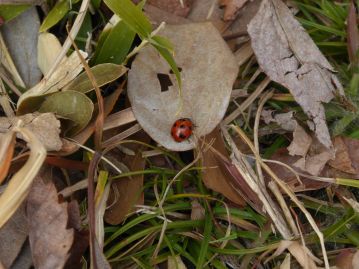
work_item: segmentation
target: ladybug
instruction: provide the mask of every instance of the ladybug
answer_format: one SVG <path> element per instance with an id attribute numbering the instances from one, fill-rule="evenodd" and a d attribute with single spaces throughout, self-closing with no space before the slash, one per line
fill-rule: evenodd
<path id="1" fill-rule="evenodd" d="M 176 142 L 181 142 L 187 139 L 192 135 L 193 129 L 193 125 L 192 121 L 188 118 L 183 118 L 176 120 L 171 129 L 171 135 Z"/>

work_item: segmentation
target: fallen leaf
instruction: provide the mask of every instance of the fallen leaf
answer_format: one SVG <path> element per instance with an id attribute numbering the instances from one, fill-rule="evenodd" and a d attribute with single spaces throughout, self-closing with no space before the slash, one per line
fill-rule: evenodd
<path id="1" fill-rule="evenodd" d="M 147 16 L 150 20 L 153 25 L 160 25 L 161 22 L 165 22 L 168 24 L 179 24 L 190 23 L 190 20 L 187 19 L 181 16 L 176 15 L 167 11 L 161 9 L 155 6 L 154 6 L 147 3 L 144 7 L 144 11 Z"/>
<path id="2" fill-rule="evenodd" d="M 252 47 L 257 58 L 259 64 L 265 73 L 274 81 L 288 88 L 296 101 L 300 105 L 311 121 L 309 125 L 314 130 L 319 141 L 328 148 L 333 148 L 327 125 L 325 119 L 325 112 L 322 103 L 327 103 L 336 95 L 340 95 L 344 96 L 343 88 L 334 73 L 333 68 L 320 51 L 305 30 L 294 17 L 286 5 L 281 0 L 263 0 L 258 12 L 248 26 L 248 32 L 251 38 Z"/>
<path id="3" fill-rule="evenodd" d="M 359 172 L 353 167 L 353 163 L 351 159 L 351 157 L 349 153 L 349 149 L 345 142 L 350 140 L 352 139 L 348 138 L 338 136 L 334 138 L 333 143 L 336 151 L 335 155 L 335 159 L 330 161 L 329 165 L 343 172 L 351 174 L 355 174 Z M 359 142 L 358 140 L 358 144 L 359 146 Z"/>
<path id="4" fill-rule="evenodd" d="M 332 157 L 332 152 L 327 150 L 324 151 L 318 154 L 310 156 L 310 155 L 302 158 L 300 159 L 295 163 L 292 165 L 300 169 L 307 172 L 312 175 L 319 175 L 322 170 L 324 169 L 325 165 Z"/>
<path id="5" fill-rule="evenodd" d="M 203 22 L 208 21 L 212 23 L 217 29 L 218 31 L 222 33 L 223 29 L 227 28 L 226 27 L 226 23 L 222 20 L 223 15 L 223 11 L 216 2 L 205 0 L 196 0 L 193 4 L 190 12 L 187 17 L 189 19 L 194 22 Z"/>
<path id="6" fill-rule="evenodd" d="M 230 183 L 232 177 L 223 167 L 221 160 L 217 156 L 215 152 L 210 149 L 202 153 L 203 158 L 202 161 L 202 179 L 206 187 L 220 193 L 232 202 L 242 206 L 244 206 L 245 202 L 241 196 L 234 188 L 233 184 Z M 204 137 L 207 144 L 213 141 L 212 147 L 224 156 L 228 155 L 223 139 L 220 132 L 220 130 L 218 127 L 209 134 Z"/>
<path id="7" fill-rule="evenodd" d="M 67 90 L 69 91 L 63 91 L 52 94 L 46 97 L 38 110 L 43 113 L 50 112 L 54 113 L 63 118 L 71 121 L 70 125 L 67 130 L 63 125 L 63 131 L 66 132 L 68 131 L 67 135 L 73 135 L 85 128 L 90 121 L 93 115 L 94 105 L 90 99 L 84 93 L 73 91 Z"/>
<path id="8" fill-rule="evenodd" d="M 357 179 L 359 176 L 359 154 L 357 149 L 359 146 L 359 140 L 347 137 L 343 137 L 337 136 L 339 137 L 335 137 L 333 141 L 336 151 L 335 159 L 329 162 L 329 165 L 342 172 L 354 175 Z"/>
<path id="9" fill-rule="evenodd" d="M 21 251 L 14 262 L 11 267 L 11 269 L 28 269 L 33 268 L 33 264 L 31 251 L 29 242 L 30 241 L 26 240 L 21 250 Z"/>
<path id="10" fill-rule="evenodd" d="M 32 132 L 39 140 L 43 144 L 47 151 L 55 151 L 60 150 L 62 146 L 62 142 L 59 136 L 60 134 L 60 123 L 53 113 L 34 113 L 32 114 L 27 114 L 22 116 L 9 118 L 11 117 L 0 117 L 0 129 L 5 130 L 10 130 L 11 127 L 17 124 L 21 120 L 22 124 Z M 21 134 L 17 134 L 18 138 L 22 138 Z"/>
<path id="11" fill-rule="evenodd" d="M 120 223 L 125 219 L 127 215 L 135 209 L 134 206 L 139 204 L 143 204 L 144 200 L 142 192 L 143 186 L 143 175 L 133 176 L 119 179 L 113 181 L 108 201 L 107 200 L 108 207 L 105 213 L 104 220 L 112 225 L 116 225 Z M 130 171 L 136 171 L 143 170 L 145 166 L 145 160 L 142 156 L 142 151 L 144 147 L 138 144 L 125 144 L 128 148 L 137 153 L 133 156 L 124 154 L 117 150 L 111 154 L 111 159 L 116 163 L 121 162 L 126 165 Z M 143 133 L 134 135 L 133 139 L 146 142 L 149 142 L 149 137 Z"/>
<path id="12" fill-rule="evenodd" d="M 35 268 L 45 269 L 50 268 L 63 268 L 69 255 L 69 251 L 72 245 L 74 237 L 74 233 L 73 229 L 67 229 L 68 216 L 67 207 L 67 202 L 59 203 L 56 189 L 54 185 L 50 180 L 51 172 L 50 170 L 46 170 L 38 175 L 31 188 L 27 201 L 27 212 L 29 224 L 29 238 Z M 45 180 L 49 181 L 46 183 L 43 181 Z"/>
<path id="13" fill-rule="evenodd" d="M 339 255 L 337 255 L 335 260 L 335 264 L 338 269 L 355 269 L 359 267 L 354 267 L 359 265 L 357 260 L 359 256 L 359 251 L 355 249 L 347 248 L 349 249 L 344 249 L 340 251 Z"/>
<path id="14" fill-rule="evenodd" d="M 237 13 L 236 18 L 234 21 L 230 21 L 231 25 L 226 29 L 225 34 L 227 35 L 232 34 L 236 35 L 237 34 L 247 34 L 247 27 L 250 22 L 256 14 L 259 9 L 262 0 L 252 0 L 248 1 L 246 3 L 242 8 L 241 7 Z"/>
<path id="15" fill-rule="evenodd" d="M 78 74 L 82 71 L 83 67 L 81 61 L 76 52 L 73 52 L 69 57 L 62 61 L 61 65 L 56 69 L 48 79 L 44 79 L 20 96 L 17 105 L 18 106 L 17 113 L 21 115 L 22 114 L 29 113 L 37 110 L 48 94 L 57 92 L 70 82 L 77 77 Z M 81 55 L 85 58 L 87 57 L 87 53 L 80 51 Z"/>
<path id="16" fill-rule="evenodd" d="M 357 11 L 356 8 L 355 4 L 353 0 L 351 0 L 350 3 L 349 11 L 347 19 L 347 43 L 349 58 L 351 63 L 353 64 L 358 63 L 359 38 L 358 21 Z"/>
<path id="17" fill-rule="evenodd" d="M 235 19 L 238 12 L 244 5 L 247 1 L 248 0 L 221 0 L 219 4 L 220 4 L 221 7 L 225 7 L 224 16 L 224 20 L 226 21 L 233 20 Z"/>
<path id="18" fill-rule="evenodd" d="M 273 254 L 273 255 L 266 260 L 265 263 L 272 259 L 273 258 L 278 256 L 284 252 L 287 249 L 302 267 L 308 269 L 319 269 L 314 262 L 321 263 L 321 261 L 313 255 L 307 247 L 302 245 L 296 241 L 292 241 L 282 240 L 279 245 L 277 249 Z"/>
<path id="19" fill-rule="evenodd" d="M 289 154 L 292 155 L 306 156 L 307 153 L 312 143 L 312 139 L 310 135 L 307 134 L 303 127 L 302 127 L 297 123 L 293 133 L 293 139 L 291 143 L 288 147 Z M 328 156 L 331 157 L 331 156 L 332 155 Z"/>
<path id="20" fill-rule="evenodd" d="M 89 241 L 89 234 L 88 230 L 84 229 L 81 222 L 80 211 L 78 203 L 74 200 L 68 203 L 67 212 L 68 210 L 68 223 L 67 228 L 74 228 L 74 238 L 73 243 L 69 252 L 69 256 L 67 260 L 64 268 L 69 269 L 74 269 L 81 268 L 81 264 L 84 253 L 88 247 Z"/>
<path id="21" fill-rule="evenodd" d="M 148 0 L 147 3 L 154 6 L 158 7 L 160 9 L 168 12 L 178 16 L 185 17 L 187 16 L 190 10 L 190 7 L 193 1 L 194 0 L 183 0 L 183 7 L 180 0 Z"/>
<path id="22" fill-rule="evenodd" d="M 1 30 L 5 41 L 16 66 L 26 87 L 32 87 L 40 81 L 42 75 L 37 64 L 37 48 L 38 34 L 40 23 L 37 11 L 35 7 L 32 7 L 11 21 L 3 25 Z"/>
<path id="23" fill-rule="evenodd" d="M 169 65 L 158 53 L 153 47 L 147 47 L 140 52 L 135 59 L 129 72 L 128 95 L 136 118 L 143 129 L 157 142 L 168 149 L 176 151 L 190 150 L 197 145 L 195 137 L 200 137 L 209 133 L 215 128 L 223 117 L 229 103 L 233 83 L 237 76 L 238 68 L 234 57 L 218 32 L 210 23 L 198 23 L 193 24 L 167 26 L 161 33 L 173 42 L 175 51 L 174 58 L 181 71 L 182 81 L 182 99 L 179 95 L 179 90 L 176 80 L 175 75 L 171 73 Z M 181 143 L 175 142 L 170 133 L 173 123 L 180 118 L 190 118 L 195 125 L 194 135 Z"/>
<path id="24" fill-rule="evenodd" d="M 299 183 L 294 173 L 284 166 L 279 164 L 275 163 L 268 162 L 268 166 L 271 168 L 274 173 L 280 177 L 280 179 L 287 183 L 288 186 L 295 192 L 314 190 L 323 188 L 329 185 L 329 183 L 312 180 L 307 178 L 301 177 L 301 181 L 303 184 Z M 274 153 L 271 157 L 271 160 L 278 161 L 290 166 L 295 171 L 303 173 L 304 171 L 293 165 L 302 157 L 298 156 L 293 156 L 289 155 L 287 148 L 281 148 Z M 268 181 L 271 179 L 265 174 Z"/>
<path id="25" fill-rule="evenodd" d="M 19 207 L 15 213 L 11 218 L 0 230 L 0 259 L 1 263 L 6 267 L 4 268 L 10 268 L 13 263 L 20 252 L 25 241 L 28 235 L 28 227 L 24 204 Z"/>

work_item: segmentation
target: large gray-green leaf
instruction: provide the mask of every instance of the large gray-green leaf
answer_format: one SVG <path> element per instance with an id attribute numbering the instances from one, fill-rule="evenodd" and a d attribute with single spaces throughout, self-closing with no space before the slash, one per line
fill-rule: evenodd
<path id="1" fill-rule="evenodd" d="M 167 25 L 161 34 L 173 42 L 174 46 L 174 59 L 178 66 L 182 77 L 182 97 L 179 96 L 179 89 L 176 76 L 166 61 L 155 48 L 149 46 L 140 51 L 133 63 L 129 72 L 128 95 L 131 102 L 134 115 L 144 130 L 156 141 L 170 150 L 181 151 L 192 149 L 197 145 L 197 138 L 209 133 L 216 127 L 223 117 L 227 109 L 233 84 L 237 76 L 238 68 L 235 58 L 219 33 L 211 23 L 196 23 L 184 25 Z M 178 118 L 190 118 L 195 125 L 193 137 L 180 143 L 175 142 L 171 136 L 171 127 Z"/>
<path id="2" fill-rule="evenodd" d="M 69 131 L 69 135 L 73 135 L 80 131 L 88 124 L 91 119 L 94 108 L 92 101 L 84 94 L 80 92 L 72 91 L 64 91 L 62 92 L 58 92 L 46 97 L 46 99 L 42 104 L 39 110 L 41 112 L 52 112 L 66 119 L 71 120 L 74 124 Z"/>
<path id="3" fill-rule="evenodd" d="M 36 8 L 34 7 L 29 9 L 14 19 L 2 26 L 2 32 L 6 44 L 23 81 L 27 87 L 31 87 L 40 81 L 42 74 L 37 65 L 37 53 L 38 31 L 40 23 Z"/>
<path id="4" fill-rule="evenodd" d="M 333 148 L 325 118 L 324 108 L 322 103 L 327 103 L 336 95 L 344 95 L 343 88 L 335 75 L 332 67 L 307 33 L 293 15 L 287 6 L 280 0 L 263 0 L 259 10 L 248 26 L 248 32 L 251 38 L 251 43 L 259 64 L 265 73 L 274 81 L 288 88 L 296 100 L 311 120 L 309 125 L 315 132 L 317 137 L 322 144 L 328 148 Z"/>
<path id="5" fill-rule="evenodd" d="M 91 72 L 92 72 L 99 87 L 107 84 L 115 80 L 127 72 L 127 68 L 122 65 L 118 65 L 109 63 L 104 64 L 100 64 L 95 66 L 91 68 Z M 86 72 L 83 72 L 62 90 L 71 90 L 86 93 L 94 89 L 94 88 Z"/>

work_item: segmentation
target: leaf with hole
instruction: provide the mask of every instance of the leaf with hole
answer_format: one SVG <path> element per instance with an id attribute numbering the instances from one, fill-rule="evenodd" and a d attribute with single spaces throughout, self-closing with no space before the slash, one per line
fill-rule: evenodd
<path id="1" fill-rule="evenodd" d="M 165 38 L 171 40 L 174 45 L 174 57 L 168 50 L 158 46 L 154 48 L 149 46 L 140 51 L 135 59 L 129 72 L 128 95 L 131 102 L 134 115 L 144 130 L 156 141 L 170 150 L 181 151 L 192 149 L 197 144 L 196 139 L 211 132 L 221 120 L 228 106 L 233 84 L 238 72 L 238 66 L 232 53 L 217 30 L 211 23 L 195 23 L 184 25 L 167 25 L 161 33 Z M 181 118 L 190 118 L 195 126 L 193 134 L 189 139 L 179 143 L 172 138 L 170 131 L 174 122 Z M 177 82 L 179 73 L 182 78 L 182 96 L 179 95 L 179 86 Z M 166 60 L 171 60 L 173 66 L 169 66 Z M 163 55 L 169 58 L 164 60 Z M 174 66 L 177 71 L 172 71 Z"/>

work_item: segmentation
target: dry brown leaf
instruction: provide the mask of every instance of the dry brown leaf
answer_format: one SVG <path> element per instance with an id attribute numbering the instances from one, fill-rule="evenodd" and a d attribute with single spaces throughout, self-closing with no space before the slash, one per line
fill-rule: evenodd
<path id="1" fill-rule="evenodd" d="M 359 268 L 359 251 L 355 249 L 353 249 L 347 248 L 349 249 L 344 249 L 340 251 L 339 256 L 338 254 L 335 260 L 335 264 L 338 269 L 354 269 Z"/>
<path id="2" fill-rule="evenodd" d="M 82 257 L 89 244 L 89 231 L 83 228 L 81 222 L 80 210 L 77 201 L 73 200 L 68 205 L 68 227 L 74 229 L 74 238 L 72 246 L 69 252 L 70 254 L 68 259 L 64 268 L 69 269 L 76 269 L 81 268 Z"/>
<path id="3" fill-rule="evenodd" d="M 181 1 L 177 0 L 149 0 L 145 3 L 158 7 L 160 9 L 178 16 L 186 17 L 188 14 L 190 10 L 190 6 L 192 5 L 193 0 L 183 0 L 183 6 L 181 5 Z"/>
<path id="4" fill-rule="evenodd" d="M 229 181 L 233 178 L 221 168 L 222 166 L 220 159 L 216 156 L 215 152 L 209 149 L 202 154 L 203 157 L 201 166 L 205 169 L 202 169 L 202 179 L 206 187 L 220 193 L 232 202 L 242 206 L 244 206 L 245 202 L 238 192 L 232 186 Z M 205 135 L 205 140 L 208 144 L 213 140 L 212 147 L 224 156 L 228 156 L 223 139 L 220 133 L 220 129 L 216 127 L 216 129 L 206 136 Z"/>
<path id="5" fill-rule="evenodd" d="M 35 268 L 41 268 L 45 269 L 50 268 L 63 268 L 69 255 L 69 251 L 72 245 L 74 237 L 74 233 L 73 229 L 67 229 L 68 218 L 67 203 L 59 203 L 56 189 L 53 183 L 51 181 L 44 184 L 44 180 L 50 180 L 51 173 L 49 170 L 45 170 L 37 176 L 30 191 L 27 202 L 27 212 L 29 224 L 29 238 Z"/>
<path id="6" fill-rule="evenodd" d="M 11 269 L 29 269 L 33 268 L 33 264 L 31 252 L 30 245 L 28 240 L 26 240 L 21 250 L 21 251 L 12 265 Z"/>
<path id="7" fill-rule="evenodd" d="M 142 193 L 143 183 L 143 175 L 138 175 L 113 181 L 108 201 L 107 200 L 108 207 L 105 213 L 104 220 L 112 225 L 116 225 L 122 222 L 126 218 L 127 214 L 131 212 L 135 209 L 134 206 L 138 204 L 143 204 L 143 197 Z M 121 153 L 117 150 L 112 154 L 110 159 L 115 163 L 121 162 L 127 166 L 130 171 L 136 171 L 143 170 L 145 166 L 145 160 L 142 156 L 143 145 L 135 144 L 128 144 L 125 146 L 137 153 L 133 156 Z M 147 135 L 143 133 L 139 133 L 133 137 L 133 139 L 145 142 L 149 142 L 149 139 Z"/>
<path id="8" fill-rule="evenodd" d="M 157 142 L 168 149 L 176 151 L 190 150 L 196 146 L 196 137 L 200 137 L 209 133 L 215 128 L 223 117 L 229 103 L 233 83 L 237 76 L 238 68 L 235 58 L 218 32 L 211 23 L 198 23 L 192 24 L 167 26 L 161 34 L 169 38 L 174 45 L 174 57 L 177 64 L 181 69 L 182 83 L 182 100 L 179 96 L 179 91 L 175 76 L 170 71 L 170 67 L 154 48 L 148 46 L 140 52 L 135 59 L 129 72 L 128 93 L 136 119 L 145 131 Z M 180 143 L 174 141 L 170 133 L 171 127 L 178 118 L 190 118 L 195 125 L 194 134 L 191 138 Z M 161 92 L 161 86 L 158 74 L 169 79 L 172 85 Z"/>
<path id="9" fill-rule="evenodd" d="M 230 24 L 229 28 L 227 27 L 225 34 L 230 34 L 234 35 L 239 34 L 243 34 L 247 33 L 247 27 L 250 22 L 253 18 L 259 9 L 262 0 L 250 0 L 239 10 L 236 19 Z"/>
<path id="10" fill-rule="evenodd" d="M 328 186 L 328 183 L 313 180 L 305 178 L 301 178 L 303 185 L 299 183 L 294 173 L 284 166 L 276 163 L 268 163 L 268 165 L 273 171 L 276 174 L 285 182 L 287 183 L 294 192 L 313 190 L 320 189 Z M 287 148 L 281 148 L 275 154 L 271 156 L 271 160 L 278 161 L 288 165 L 298 172 L 304 172 L 304 170 L 301 170 L 294 166 L 294 162 L 295 163 L 301 158 L 298 156 L 293 156 L 289 155 Z"/>
<path id="11" fill-rule="evenodd" d="M 282 240 L 279 245 L 279 246 L 272 256 L 267 259 L 266 262 L 267 262 L 273 258 L 278 256 L 284 252 L 287 249 L 302 267 L 306 269 L 319 269 L 314 262 L 321 263 L 321 261 L 313 255 L 307 247 L 302 245 L 296 241 L 294 241 Z"/>
<path id="12" fill-rule="evenodd" d="M 223 13 L 223 9 L 220 9 L 219 5 L 215 2 L 206 0 L 196 0 L 193 4 L 190 12 L 187 17 L 189 19 L 194 22 L 199 22 L 210 21 L 222 34 L 222 32 L 226 27 L 226 23 L 222 21 Z"/>
<path id="13" fill-rule="evenodd" d="M 329 162 L 329 165 L 340 171 L 350 174 L 354 174 L 359 177 L 359 154 L 358 150 L 359 144 L 359 139 L 354 139 L 347 137 L 343 137 L 337 136 L 339 137 L 335 137 L 333 141 L 336 152 L 335 159 Z"/>
<path id="14" fill-rule="evenodd" d="M 25 241 L 28 235 L 28 228 L 24 205 L 21 205 L 12 217 L 0 230 L 0 259 L 1 263 L 6 267 L 4 268 L 10 268 L 16 258 L 20 252 Z"/>
<path id="15" fill-rule="evenodd" d="M 225 7 L 224 16 L 224 20 L 226 21 L 233 20 L 235 19 L 238 12 L 244 5 L 248 0 L 220 0 L 220 6 Z"/>
<path id="16" fill-rule="evenodd" d="M 359 36 L 358 23 L 358 19 L 357 12 L 355 4 L 353 0 L 350 1 L 350 6 L 348 15 L 347 20 L 347 42 L 349 58 L 351 63 L 353 64 L 358 63 L 358 55 L 357 55 L 359 48 Z"/>
<path id="17" fill-rule="evenodd" d="M 60 134 L 60 122 L 53 113 L 34 113 L 12 118 L 6 117 L 0 117 L 0 130 L 7 130 L 14 126 L 20 119 L 23 125 L 33 133 L 39 140 L 43 144 L 47 151 L 56 151 L 60 150 L 62 146 L 62 142 L 59 136 Z M 22 138 L 22 136 L 18 133 L 18 137 Z"/>
<path id="18" fill-rule="evenodd" d="M 248 26 L 248 31 L 251 38 L 253 49 L 257 57 L 258 62 L 265 73 L 274 81 L 281 84 L 289 89 L 295 99 L 300 105 L 311 121 L 309 125 L 315 132 L 317 137 L 322 144 L 328 148 L 333 148 L 325 118 L 324 108 L 322 103 L 327 103 L 336 95 L 340 95 L 344 96 L 343 88 L 334 73 L 333 68 L 320 51 L 305 30 L 294 17 L 286 5 L 280 0 L 263 0 L 260 9 Z"/>
<path id="19" fill-rule="evenodd" d="M 295 156 L 293 155 L 305 156 L 307 153 L 312 143 L 312 139 L 311 136 L 306 133 L 303 127 L 302 127 L 297 123 L 293 133 L 293 140 L 289 146 L 288 147 L 289 154 Z"/>
<path id="20" fill-rule="evenodd" d="M 166 11 L 150 4 L 146 3 L 144 7 L 144 12 L 150 20 L 151 24 L 156 25 L 160 25 L 161 22 L 165 22 L 169 24 L 181 24 L 188 23 L 191 21 L 185 18 Z"/>

